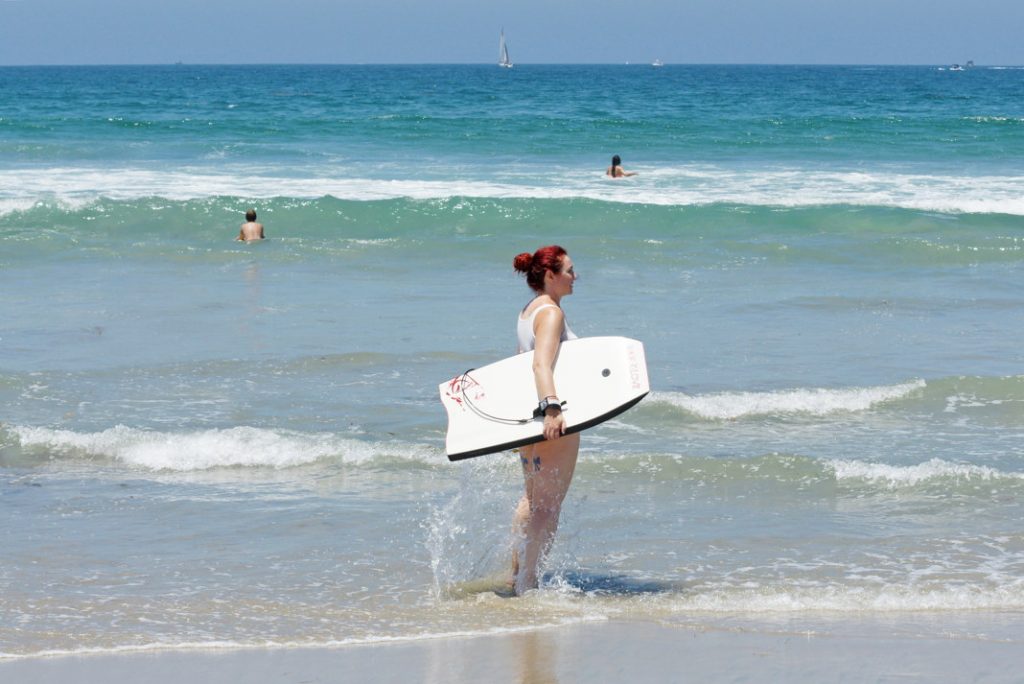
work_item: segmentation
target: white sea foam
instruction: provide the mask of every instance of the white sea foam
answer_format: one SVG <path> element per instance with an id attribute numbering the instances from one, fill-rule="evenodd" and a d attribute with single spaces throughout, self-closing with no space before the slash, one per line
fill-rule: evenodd
<path id="1" fill-rule="evenodd" d="M 892 489 L 911 487 L 932 481 L 955 479 L 962 482 L 975 482 L 1024 481 L 1024 472 L 1007 472 L 984 466 L 951 462 L 936 458 L 916 465 L 903 466 L 847 460 L 831 460 L 826 463 L 835 470 L 836 480 L 860 480 L 882 485 Z"/>
<path id="2" fill-rule="evenodd" d="M 889 386 L 830 389 L 817 388 L 784 390 L 765 392 L 731 392 L 696 395 L 674 392 L 653 392 L 647 403 L 666 403 L 706 419 L 715 420 L 728 420 L 761 415 L 765 416 L 799 414 L 821 416 L 839 412 L 854 412 L 867 410 L 880 403 L 902 398 L 927 385 L 922 379 L 911 382 Z"/>
<path id="3" fill-rule="evenodd" d="M 812 169 L 685 167 L 640 169 L 644 173 L 626 182 L 612 182 L 596 174 L 581 173 L 579 169 L 563 169 L 520 176 L 480 168 L 481 177 L 467 180 L 392 178 L 356 178 L 329 174 L 308 176 L 254 175 L 247 169 L 194 169 L 162 170 L 123 168 L 66 168 L 0 170 L 0 214 L 24 209 L 38 201 L 53 201 L 77 208 L 103 197 L 120 200 L 160 197 L 178 201 L 219 196 L 316 198 L 330 196 L 345 200 L 432 199 L 456 197 L 565 199 L 582 198 L 615 202 L 679 206 L 691 206 L 724 203 L 793 207 L 843 204 L 908 208 L 930 211 L 1024 214 L 1024 177 L 1017 175 L 966 176 L 885 171 L 861 172 Z"/>
<path id="4" fill-rule="evenodd" d="M 453 630 L 391 635 L 380 635 L 374 634 L 338 639 L 285 640 L 259 639 L 248 641 L 221 640 L 168 642 L 164 641 L 116 646 L 103 646 L 60 649 L 49 649 L 26 653 L 13 653 L 0 651 L 0 661 L 11 661 L 35 658 L 50 658 L 180 652 L 225 652 L 259 650 L 333 649 L 347 646 L 410 643 L 425 641 L 530 633 L 574 625 L 605 622 L 607 617 L 583 615 L 579 616 L 558 616 L 545 623 L 537 623 L 519 626 L 493 626 L 476 629 Z"/>
<path id="5" fill-rule="evenodd" d="M 147 469 L 185 472 L 226 467 L 251 467 L 286 468 L 304 465 L 325 459 L 354 464 L 365 464 L 384 457 L 429 462 L 441 460 L 441 455 L 422 445 L 375 443 L 348 438 L 331 433 L 305 433 L 246 427 L 180 433 L 145 430 L 119 425 L 99 432 L 86 433 L 37 427 L 9 426 L 9 431 L 16 435 L 23 447 L 42 447 L 56 453 L 81 453 L 88 456 L 112 458 L 133 466 Z"/>
<path id="6" fill-rule="evenodd" d="M 985 587 L 962 585 L 860 587 L 832 586 L 786 589 L 753 587 L 701 592 L 695 595 L 679 598 L 672 602 L 672 609 L 684 612 L 739 613 L 746 615 L 758 613 L 825 612 L 848 613 L 874 613 L 920 611 L 1003 610 L 1018 610 L 1024 608 L 1024 581 L 1006 578 L 1007 582 L 999 587 Z"/>

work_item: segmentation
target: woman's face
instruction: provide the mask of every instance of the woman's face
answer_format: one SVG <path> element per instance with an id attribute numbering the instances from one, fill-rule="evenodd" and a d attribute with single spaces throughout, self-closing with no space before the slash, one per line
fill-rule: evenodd
<path id="1" fill-rule="evenodd" d="M 563 256 L 561 263 L 562 267 L 560 272 L 556 273 L 552 271 L 549 272 L 551 278 L 548 282 L 548 294 L 560 297 L 573 293 L 573 284 L 577 277 L 571 257 L 567 254 Z"/>

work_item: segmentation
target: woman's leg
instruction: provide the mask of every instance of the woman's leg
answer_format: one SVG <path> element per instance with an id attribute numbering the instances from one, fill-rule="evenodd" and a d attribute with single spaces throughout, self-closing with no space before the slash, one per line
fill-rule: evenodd
<path id="1" fill-rule="evenodd" d="M 512 567 L 511 578 L 509 582 L 510 587 L 514 587 L 520 566 L 519 559 L 521 548 L 524 544 L 526 536 L 526 529 L 529 519 L 529 498 L 524 494 L 517 505 L 514 513 L 512 529 Z M 524 465 L 524 474 L 525 472 L 525 464 L 529 461 L 524 459 L 521 451 L 520 457 Z"/>
<path id="2" fill-rule="evenodd" d="M 517 507 L 514 519 L 514 534 L 519 537 L 513 555 L 513 578 L 517 595 L 536 587 L 538 583 L 538 565 L 550 547 L 558 525 L 561 506 L 572 479 L 579 450 L 579 433 L 541 442 L 522 449 L 520 454 L 525 476 L 525 495 Z"/>

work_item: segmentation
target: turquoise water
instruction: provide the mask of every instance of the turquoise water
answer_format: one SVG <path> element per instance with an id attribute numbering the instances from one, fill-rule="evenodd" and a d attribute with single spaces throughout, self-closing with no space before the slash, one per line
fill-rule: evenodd
<path id="1" fill-rule="evenodd" d="M 5 547 L 0 570 L 0 655 L 11 657 L 86 651 L 347 643 L 487 632 L 620 617 L 757 628 L 782 622 L 827 632 L 867 619 L 895 629 L 952 629 L 965 614 L 983 616 L 987 637 L 1018 634 L 1024 612 L 1022 294 L 1024 255 L 1024 69 L 892 67 L 301 67 L 0 68 L 0 503 Z M 645 342 L 653 393 L 634 409 L 584 435 L 581 461 L 541 592 L 514 602 L 493 595 L 506 573 L 510 516 L 521 487 L 514 456 L 447 463 L 438 382 L 514 351 L 514 316 L 529 294 L 510 268 L 513 255 L 553 241 L 568 248 L 582 278 L 564 308 L 577 334 L 633 336 Z M 245 208 L 255 205 L 271 239 L 251 246 L 233 242 Z M 636 178 L 608 181 L 602 172 L 616 152 Z M 981 629 L 966 623 L 953 631 L 974 639 Z"/>

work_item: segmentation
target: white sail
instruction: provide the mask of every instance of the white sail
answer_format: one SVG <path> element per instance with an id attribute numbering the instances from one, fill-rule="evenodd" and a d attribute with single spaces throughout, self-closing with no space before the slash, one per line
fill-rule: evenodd
<path id="1" fill-rule="evenodd" d="M 512 68 L 513 64 L 510 59 L 504 35 L 503 28 L 500 35 L 499 50 L 499 66 L 507 68 Z"/>

